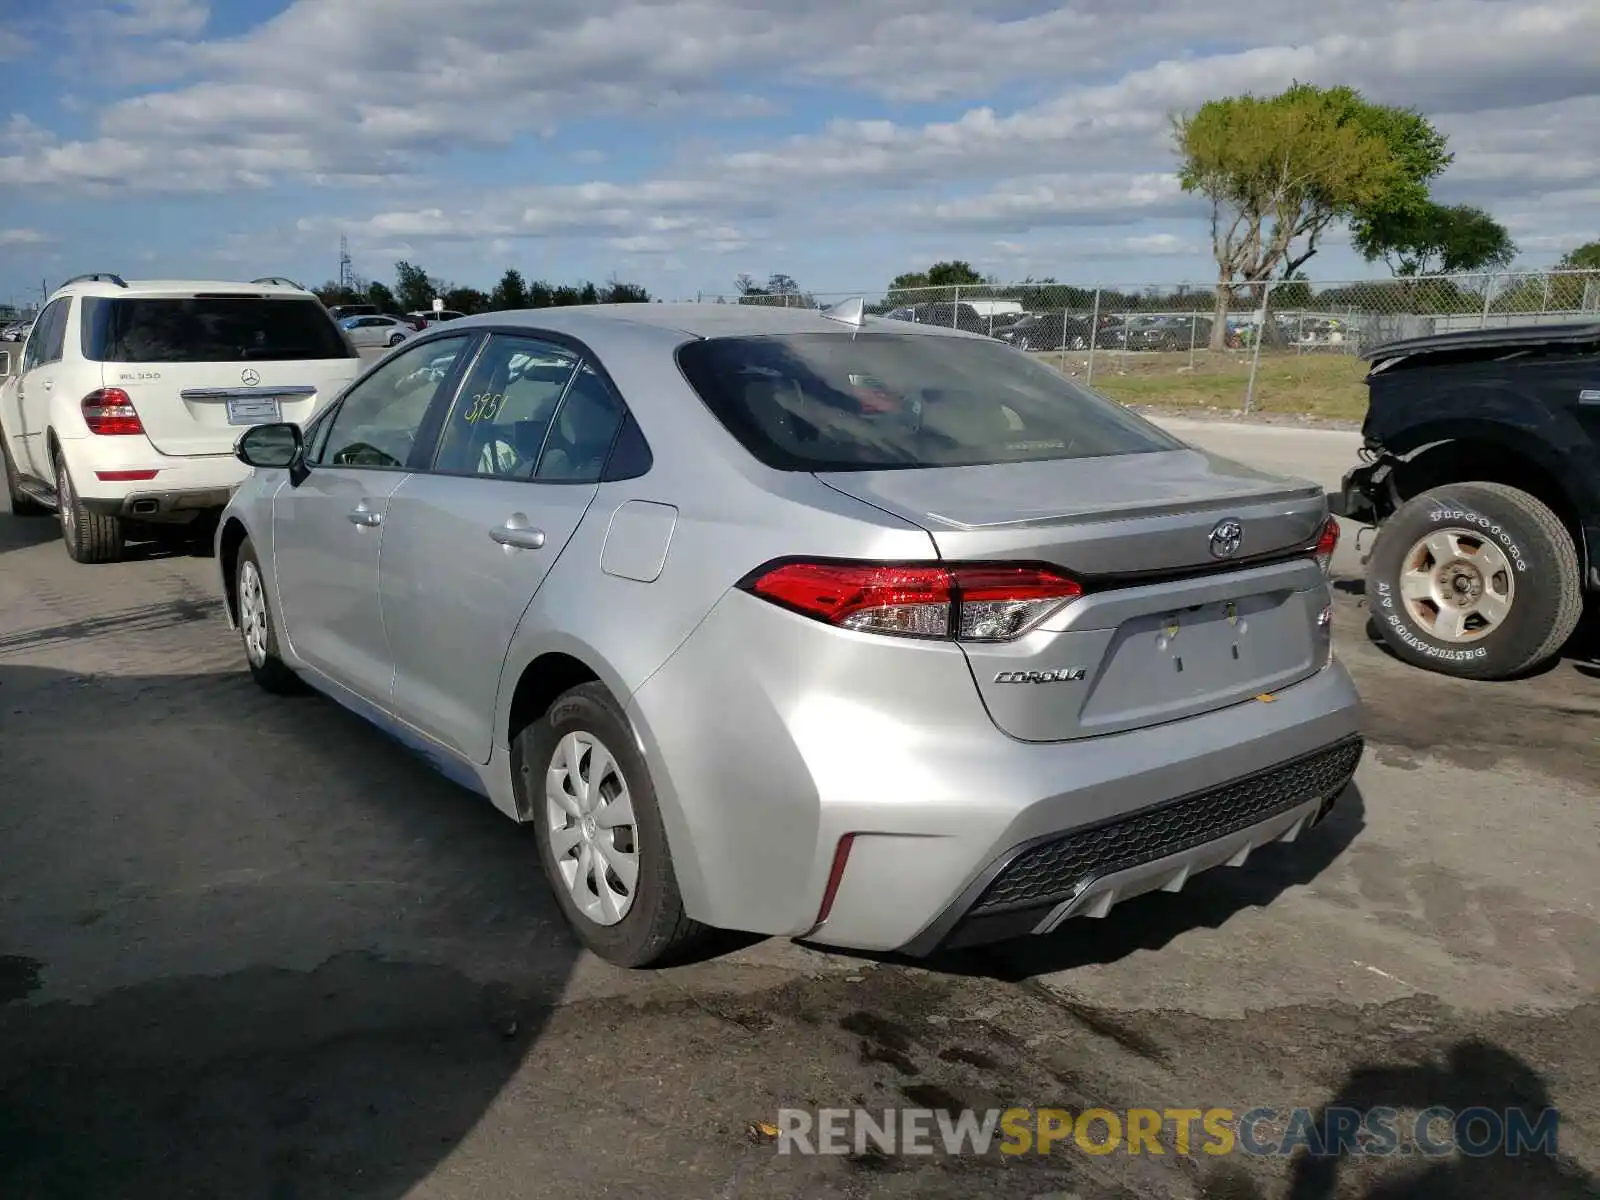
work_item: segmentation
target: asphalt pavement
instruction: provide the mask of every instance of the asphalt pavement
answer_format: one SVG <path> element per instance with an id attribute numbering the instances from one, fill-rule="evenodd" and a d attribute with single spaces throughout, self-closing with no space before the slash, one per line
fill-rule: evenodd
<path id="1" fill-rule="evenodd" d="M 213 562 L 182 547 L 152 547 L 114 567 L 82 568 L 68 562 L 51 521 L 0 515 L 0 1196 L 31 1197 L 531 1197 L 1185 1197 L 1315 1200 L 1337 1196 L 1578 1197 L 1600 1189 L 1600 928 L 1595 874 L 1600 667 L 1579 654 L 1539 678 L 1506 685 L 1468 685 L 1403 667 L 1368 637 L 1353 535 L 1338 558 L 1337 645 L 1365 697 L 1369 755 L 1332 817 L 1303 839 L 1042 939 L 911 964 L 821 952 L 783 941 L 731 943 L 718 958 L 661 973 L 621 973 L 578 951 L 543 888 L 529 835 L 327 701 L 260 694 L 221 618 Z M 1559 1155 L 1297 1161 L 1248 1155 L 1089 1153 L 1069 1142 L 1046 1156 L 779 1155 L 769 1136 L 782 1107 L 1314 1109 L 1341 1099 L 1358 1105 L 1559 1108 Z M 1180 435 L 1241 460 L 1334 484 L 1352 459 L 1352 434 L 1173 420 Z"/>

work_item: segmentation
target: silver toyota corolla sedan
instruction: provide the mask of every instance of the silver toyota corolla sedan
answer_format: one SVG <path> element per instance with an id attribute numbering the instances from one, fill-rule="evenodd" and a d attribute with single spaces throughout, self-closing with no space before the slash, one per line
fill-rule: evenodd
<path id="1" fill-rule="evenodd" d="M 906 954 L 1050 930 L 1143 891 L 1180 889 L 1190 875 L 1295 836 L 1324 817 L 1362 756 L 1356 691 L 1332 650 L 1327 573 L 1338 533 L 1319 487 L 1267 475 L 1194 449 L 1021 351 L 980 335 L 865 316 L 855 301 L 825 312 L 738 306 L 643 304 L 493 313 L 440 325 L 389 353 L 306 426 L 260 425 L 241 436 L 237 454 L 255 469 L 219 524 L 216 551 L 230 615 L 254 678 L 273 692 L 309 684 L 366 717 L 517 821 L 532 822 L 547 879 L 578 935 L 603 958 L 633 967 L 675 960 L 716 927 Z"/>

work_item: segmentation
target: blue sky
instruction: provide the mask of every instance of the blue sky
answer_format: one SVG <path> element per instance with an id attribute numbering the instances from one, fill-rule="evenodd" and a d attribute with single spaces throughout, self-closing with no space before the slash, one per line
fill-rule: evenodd
<path id="1" fill-rule="evenodd" d="M 1218 94 L 1275 90 L 1296 79 L 1357 85 L 1375 99 L 1421 107 L 1449 134 L 1457 160 L 1439 186 L 1442 198 L 1483 204 L 1509 225 L 1531 269 L 1600 234 L 1600 5 L 1593 0 L 1419 0 L 1341 10 L 1320 0 L 1234 0 L 1225 11 L 1189 0 L 1089 0 L 1058 6 L 1003 0 L 539 0 L 382 0 L 55 0 L 0 24 L 0 300 L 36 298 L 40 283 L 95 269 L 145 277 L 241 278 L 280 273 L 314 285 L 335 275 L 340 234 L 348 237 L 358 275 L 387 280 L 402 257 L 449 281 L 488 288 L 507 265 L 555 282 L 621 276 L 670 299 L 732 291 L 737 275 L 785 272 L 816 293 L 869 291 L 940 258 L 965 258 L 988 274 L 1134 285 L 1210 279 L 1206 208 L 1175 188 L 1167 118 Z M 1372 275 L 1337 235 L 1310 266 L 1319 281 Z"/>

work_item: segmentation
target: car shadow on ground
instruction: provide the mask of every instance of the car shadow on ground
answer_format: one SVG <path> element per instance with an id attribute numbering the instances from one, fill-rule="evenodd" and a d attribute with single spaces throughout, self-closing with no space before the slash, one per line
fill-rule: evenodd
<path id="1" fill-rule="evenodd" d="M 145 562 L 182 557 L 212 557 L 213 545 L 210 530 L 173 527 L 169 529 L 133 529 L 125 546 L 122 562 Z M 54 513 L 34 514 L 18 517 L 7 511 L 0 512 L 0 554 L 61 541 L 61 527 Z M 59 551 L 65 556 L 66 550 L 62 546 Z"/>
<path id="2" fill-rule="evenodd" d="M 11 1200 L 241 1195 L 402 1197 L 437 1171 L 530 1054 L 579 957 L 541 878 L 531 838 L 481 800 L 445 782 L 372 728 L 318 697 L 282 701 L 259 692 L 244 673 L 87 677 L 5 661 L 15 648 L 0 647 L 0 1043 L 0 1194 Z"/>
<path id="3" fill-rule="evenodd" d="M 1410 1063 L 1374 1062 L 1354 1067 L 1310 1120 L 1314 1138 L 1293 1162 L 1285 1189 L 1266 1188 L 1236 1161 L 1214 1169 L 1203 1181 L 1204 1195 L 1222 1200 L 1334 1200 L 1338 1197 L 1384 1200 L 1571 1200 L 1600 1195 L 1600 1178 L 1545 1148 L 1508 1152 L 1505 1142 L 1493 1136 L 1497 1124 L 1502 1137 L 1514 1111 L 1533 1128 L 1553 1103 L 1547 1083 L 1536 1069 L 1513 1052 L 1488 1040 L 1459 1040 L 1441 1057 Z M 1374 1109 L 1392 1109 L 1399 1143 L 1412 1149 L 1394 1153 L 1338 1153 L 1335 1110 L 1358 1115 L 1363 1123 Z M 1419 1114 L 1437 1106 L 1458 1116 L 1433 1123 L 1426 1136 L 1432 1147 L 1462 1145 L 1483 1152 L 1425 1156 L 1411 1137 Z M 1470 1129 L 1460 1117 L 1474 1110 L 1481 1115 Z M 1416 1165 L 1395 1169 L 1395 1157 Z M 1559 1151 L 1559 1120 L 1554 1144 Z"/>

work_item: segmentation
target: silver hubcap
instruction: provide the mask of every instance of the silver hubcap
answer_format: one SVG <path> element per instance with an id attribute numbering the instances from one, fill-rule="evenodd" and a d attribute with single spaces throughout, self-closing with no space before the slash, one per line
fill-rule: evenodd
<path id="1" fill-rule="evenodd" d="M 62 463 L 58 469 L 57 484 L 57 497 L 58 515 L 64 539 L 69 547 L 76 548 L 76 540 L 77 526 L 75 518 L 76 501 L 70 475 Z"/>
<path id="2" fill-rule="evenodd" d="M 246 561 L 240 567 L 238 585 L 239 623 L 248 659 L 253 666 L 261 668 L 267 660 L 267 613 L 262 581 L 254 562 Z"/>
<path id="3" fill-rule="evenodd" d="M 561 877 L 580 913 L 598 925 L 611 926 L 624 919 L 634 902 L 639 871 L 639 854 L 629 788 L 610 752 L 597 737 L 584 731 L 565 734 L 552 756 L 546 779 L 547 820 L 552 854 Z"/>
<path id="4" fill-rule="evenodd" d="M 1504 552 L 1484 535 L 1465 529 L 1449 528 L 1434 531 L 1414 544 L 1406 558 L 1400 580 L 1401 596 L 1410 617 L 1439 641 L 1456 643 L 1478 640 L 1498 629 L 1511 611 L 1515 593 L 1514 571 Z"/>

